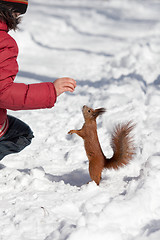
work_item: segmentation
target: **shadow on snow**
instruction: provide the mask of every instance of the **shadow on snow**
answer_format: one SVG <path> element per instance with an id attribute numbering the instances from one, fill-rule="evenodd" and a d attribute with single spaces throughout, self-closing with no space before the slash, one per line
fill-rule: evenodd
<path id="1" fill-rule="evenodd" d="M 86 171 L 82 169 L 78 169 L 73 171 L 72 172 L 57 176 L 58 175 L 53 175 L 49 173 L 45 173 L 45 178 L 52 182 L 57 182 L 64 181 L 65 184 L 70 184 L 71 186 L 75 186 L 80 187 L 86 184 L 90 181 L 91 181 L 88 171 Z M 31 169 L 18 169 L 18 171 L 26 174 L 30 175 L 31 171 Z M 41 167 L 37 167 L 37 169 L 39 169 L 43 171 L 43 168 Z"/>
<path id="2" fill-rule="evenodd" d="M 48 173 L 47 172 L 45 176 L 49 181 L 56 182 L 64 181 L 65 184 L 71 184 L 69 185 L 74 186 L 81 187 L 81 186 L 86 184 L 91 180 L 89 175 L 88 172 L 85 171 L 81 169 L 77 169 L 79 170 L 75 170 L 70 173 L 69 173 L 59 176 L 53 175 Z"/>

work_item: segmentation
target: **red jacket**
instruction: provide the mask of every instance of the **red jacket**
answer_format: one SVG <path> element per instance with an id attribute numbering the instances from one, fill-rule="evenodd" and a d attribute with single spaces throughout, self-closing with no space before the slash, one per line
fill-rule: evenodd
<path id="1" fill-rule="evenodd" d="M 54 85 L 52 82 L 47 82 L 27 85 L 22 83 L 14 83 L 14 80 L 18 71 L 17 57 L 18 53 L 18 49 L 17 45 L 15 41 L 8 33 L 7 24 L 0 22 L 0 137 L 4 133 L 3 129 L 7 118 L 7 109 L 14 110 L 27 110 L 45 108 L 49 108 L 53 107 L 57 97 Z"/>

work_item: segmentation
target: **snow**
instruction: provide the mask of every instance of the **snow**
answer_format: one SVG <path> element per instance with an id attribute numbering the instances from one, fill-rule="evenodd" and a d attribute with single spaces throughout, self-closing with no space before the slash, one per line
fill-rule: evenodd
<path id="1" fill-rule="evenodd" d="M 42 110 L 9 112 L 8 113 L 25 121 L 33 129 L 35 137 L 31 145 L 18 154 L 7 156 L 1 161 L 0 170 L 0 240 L 91 240 L 160 240 L 160 234 L 160 115 L 160 13 L 160 0 L 50 0 L 46 1 L 38 0 L 30 0 L 28 11 L 24 17 L 19 31 L 10 33 L 16 40 L 20 50 L 18 59 L 20 70 L 16 82 L 33 83 L 48 81 L 53 81 L 58 77 L 68 76 L 76 79 L 77 87 L 74 93 L 65 93 L 58 97 L 54 108 Z M 131 163 L 118 171 L 110 170 L 104 170 L 100 187 L 90 180 L 88 169 L 88 161 L 85 153 L 82 139 L 76 135 L 67 135 L 68 130 L 81 128 L 83 121 L 81 109 L 84 104 L 94 108 L 105 107 L 108 111 L 97 120 L 99 139 L 104 152 L 107 157 L 111 157 L 110 137 L 115 124 L 132 120 L 137 124 L 134 133 L 134 139 L 136 147 L 136 155 Z"/>

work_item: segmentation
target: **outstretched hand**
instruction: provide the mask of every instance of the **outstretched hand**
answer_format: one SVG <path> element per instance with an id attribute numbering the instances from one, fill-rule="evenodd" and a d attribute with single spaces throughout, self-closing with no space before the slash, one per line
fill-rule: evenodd
<path id="1" fill-rule="evenodd" d="M 54 84 L 56 90 L 57 96 L 58 96 L 64 92 L 69 91 L 69 92 L 73 92 L 75 89 L 76 85 L 76 81 L 74 79 L 66 77 L 61 78 L 57 79 L 56 79 L 53 84 Z"/>

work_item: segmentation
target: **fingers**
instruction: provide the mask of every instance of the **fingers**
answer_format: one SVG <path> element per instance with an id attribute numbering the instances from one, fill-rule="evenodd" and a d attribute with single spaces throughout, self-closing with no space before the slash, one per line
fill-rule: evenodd
<path id="1" fill-rule="evenodd" d="M 62 78 L 62 80 L 63 86 L 62 86 L 66 92 L 67 91 L 73 92 L 76 86 L 76 81 L 74 79 L 70 78 Z"/>
<path id="2" fill-rule="evenodd" d="M 76 81 L 74 79 L 65 77 L 66 78 L 62 78 L 64 81 L 65 82 L 69 84 L 72 84 L 74 87 L 75 89 L 76 85 Z"/>
<path id="3" fill-rule="evenodd" d="M 66 87 L 67 91 L 72 91 L 73 92 L 76 86 L 76 83 L 73 81 L 68 81 L 64 82 L 64 86 L 63 86 L 65 90 Z"/>
<path id="4" fill-rule="evenodd" d="M 60 78 L 54 81 L 54 85 L 57 93 L 57 97 L 58 96 L 64 92 L 69 91 L 69 92 L 73 92 L 75 89 L 76 85 L 76 81 L 74 79 L 65 77 L 64 78 Z"/>

